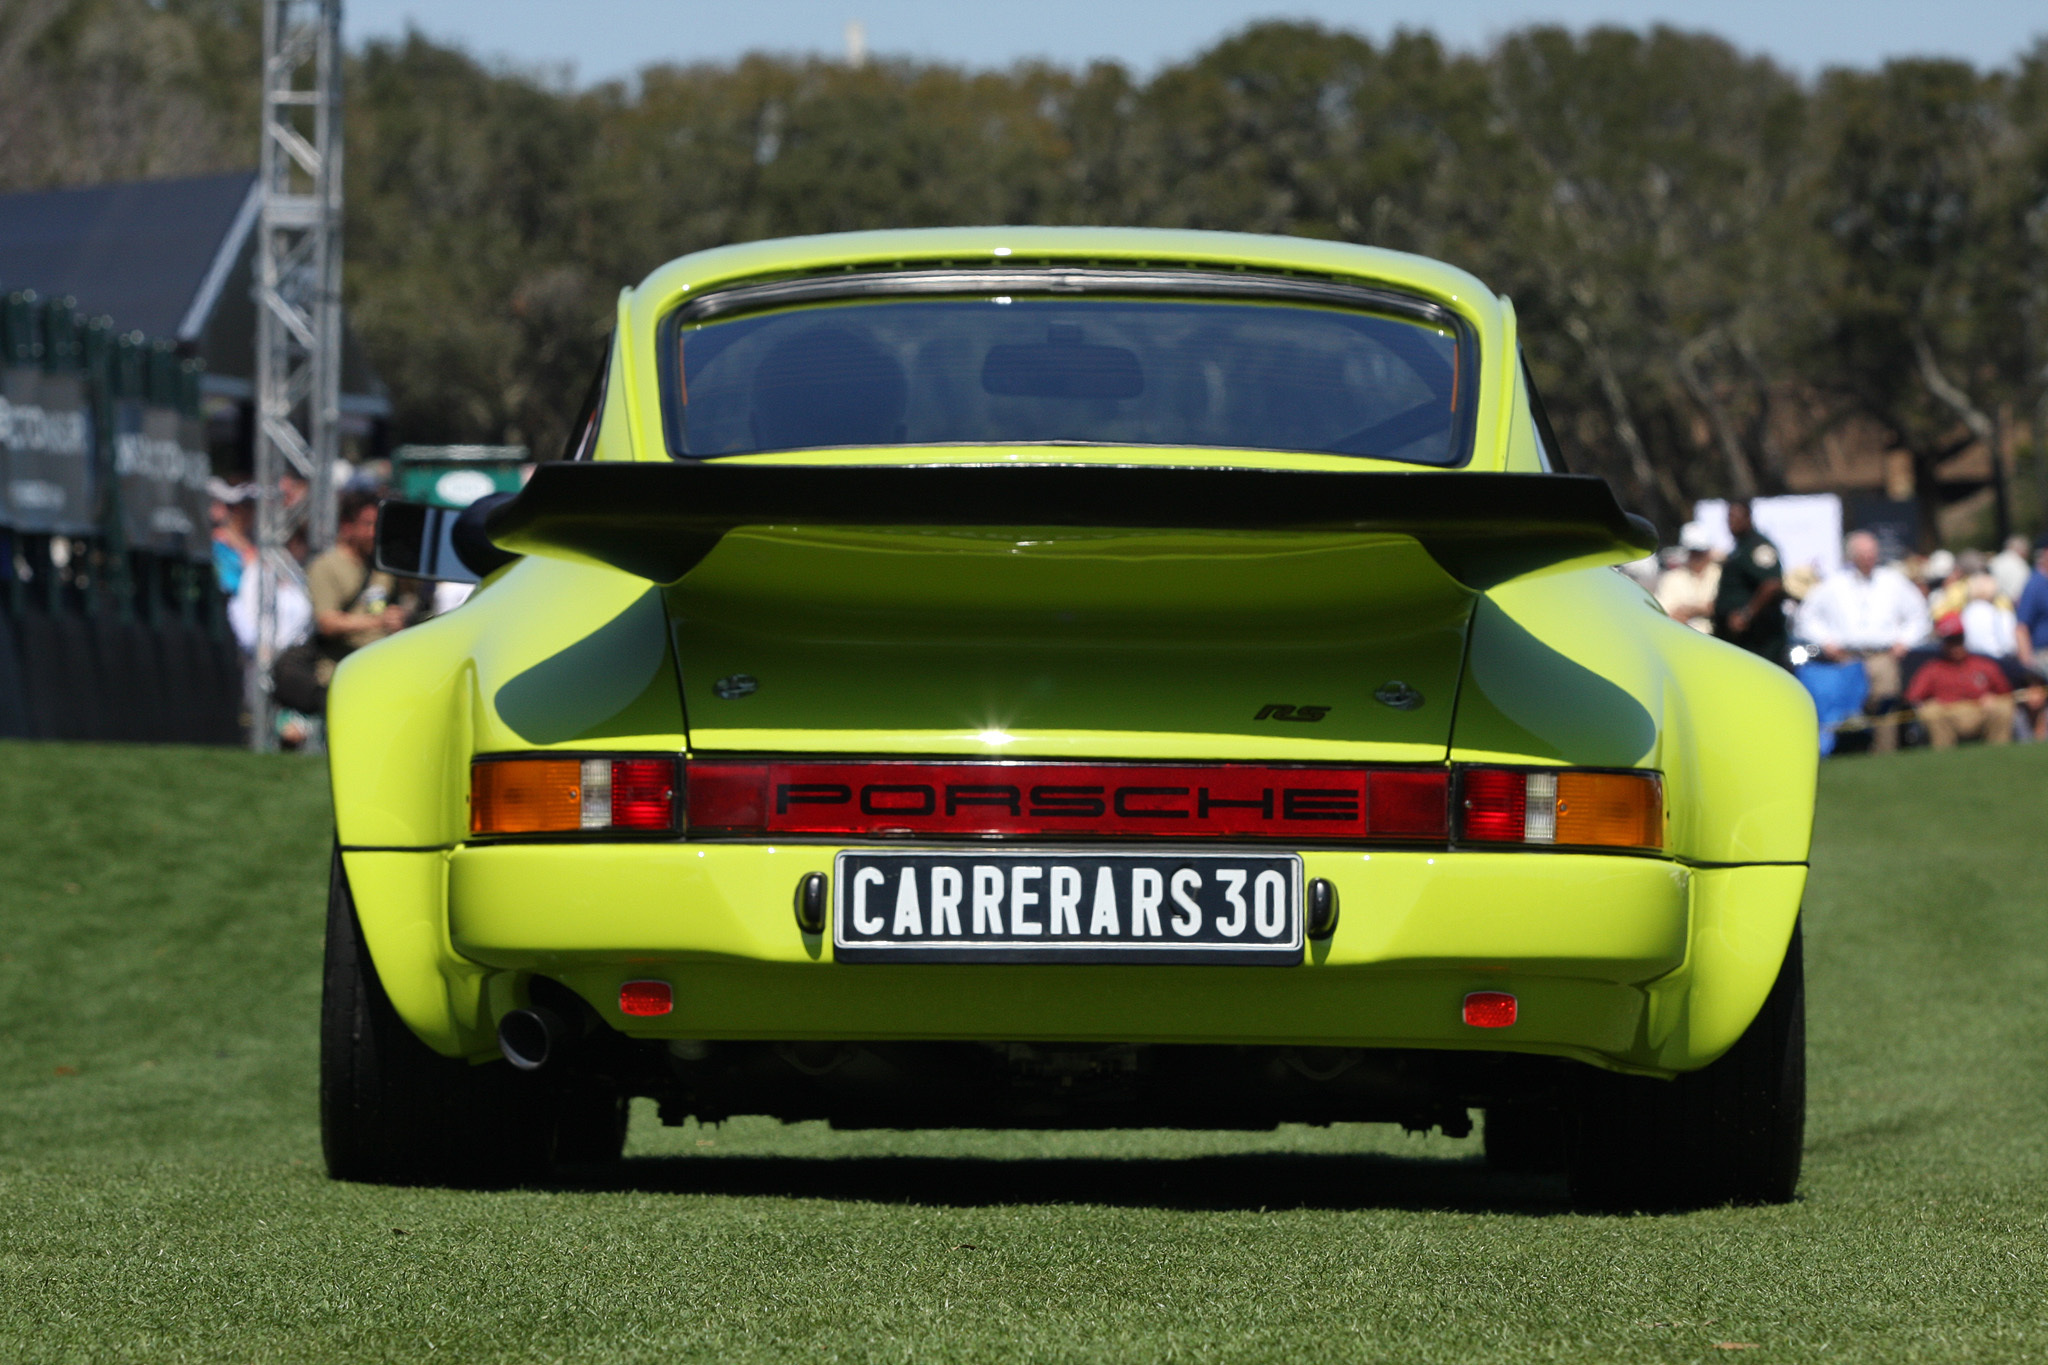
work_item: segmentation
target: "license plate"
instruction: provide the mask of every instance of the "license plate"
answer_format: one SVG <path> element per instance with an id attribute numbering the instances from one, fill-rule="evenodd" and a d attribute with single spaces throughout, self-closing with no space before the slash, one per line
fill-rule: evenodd
<path id="1" fill-rule="evenodd" d="M 845 962 L 1127 962 L 1292 965 L 1302 960 L 1302 861 L 1295 855 L 1201 851 L 1134 854 L 1035 850 L 910 852 L 855 850 L 837 854 L 833 882 L 834 959 Z"/>

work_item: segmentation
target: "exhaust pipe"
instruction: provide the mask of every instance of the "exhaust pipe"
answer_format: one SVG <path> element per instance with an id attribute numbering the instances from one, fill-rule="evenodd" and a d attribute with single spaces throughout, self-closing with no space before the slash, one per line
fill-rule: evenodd
<path id="1" fill-rule="evenodd" d="M 527 1072 L 538 1071 L 568 1051 L 573 1039 L 571 1031 L 559 1014 L 545 1007 L 530 1007 L 512 1010 L 502 1018 L 498 1030 L 498 1040 L 503 1057 L 516 1069 Z"/>

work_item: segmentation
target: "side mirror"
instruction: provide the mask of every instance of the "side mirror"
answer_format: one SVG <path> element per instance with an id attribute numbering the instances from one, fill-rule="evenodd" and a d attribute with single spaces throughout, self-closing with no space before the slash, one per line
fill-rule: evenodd
<path id="1" fill-rule="evenodd" d="M 480 499 L 466 508 L 456 509 L 387 499 L 380 507 L 374 556 L 375 568 L 397 576 L 449 582 L 473 583 L 517 557 L 493 546 L 484 530 L 484 518 L 492 508 L 514 495 L 496 494 Z"/>

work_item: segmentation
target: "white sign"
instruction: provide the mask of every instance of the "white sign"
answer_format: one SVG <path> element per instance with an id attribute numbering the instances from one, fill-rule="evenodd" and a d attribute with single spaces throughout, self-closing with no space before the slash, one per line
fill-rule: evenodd
<path id="1" fill-rule="evenodd" d="M 1776 545 L 1785 572 L 1808 566 L 1821 578 L 1834 571 L 1843 563 L 1843 517 L 1841 500 L 1835 493 L 1757 498 L 1750 502 L 1756 529 Z M 1693 521 L 1711 534 L 1715 549 L 1724 555 L 1733 548 L 1734 540 L 1727 527 L 1727 501 L 1716 499 L 1696 502 Z"/>
<path id="2" fill-rule="evenodd" d="M 496 484 L 489 474 L 475 469 L 454 469 L 440 475 L 434 486 L 435 495 L 448 506 L 465 507 L 496 491 Z"/>

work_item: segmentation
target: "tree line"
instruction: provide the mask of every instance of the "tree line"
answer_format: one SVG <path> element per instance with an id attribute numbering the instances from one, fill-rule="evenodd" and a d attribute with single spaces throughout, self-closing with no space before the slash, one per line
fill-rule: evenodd
<path id="1" fill-rule="evenodd" d="M 1306 23 L 1258 23 L 1146 79 L 1115 63 L 980 70 L 913 62 L 747 57 L 729 64 L 650 65 L 630 81 L 578 86 L 555 73 L 494 67 L 416 34 L 352 52 L 346 70 L 346 301 L 410 440 L 511 442 L 558 450 L 611 321 L 616 291 L 674 255 L 731 241 L 844 229 L 1000 222 L 1200 227 L 1335 238 L 1418 252 L 1459 264 L 1516 301 L 1532 369 L 1575 464 L 1607 475 L 1628 502 L 1672 527 L 1698 497 L 1784 492 L 1795 464 L 1833 438 L 1904 454 L 1930 538 L 1936 511 L 1959 492 L 1945 467 L 1971 447 L 1997 451 L 1996 520 L 2026 530 L 2048 514 L 2048 40 L 1999 70 L 1945 60 L 1903 60 L 1804 79 L 1707 33 L 1528 27 L 1472 53 L 1410 31 L 1383 42 Z M 254 162 L 258 10 L 249 0 L 0 0 L 0 189 L 224 169 Z"/>

